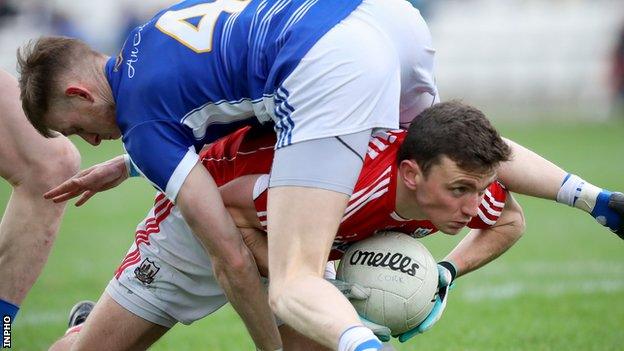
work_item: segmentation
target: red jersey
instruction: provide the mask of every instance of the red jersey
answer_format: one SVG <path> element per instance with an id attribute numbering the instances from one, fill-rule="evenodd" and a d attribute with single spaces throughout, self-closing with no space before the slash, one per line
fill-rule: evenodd
<path id="1" fill-rule="evenodd" d="M 395 211 L 397 172 L 397 156 L 399 148 L 407 133 L 401 130 L 375 133 L 372 137 L 361 172 L 337 233 L 330 258 L 335 259 L 340 258 L 350 243 L 364 239 L 381 230 L 393 230 L 405 233 L 418 239 L 438 231 L 430 221 L 405 219 L 399 216 Z M 267 133 L 246 127 L 212 144 L 200 153 L 200 158 L 219 186 L 243 175 L 254 174 L 268 174 L 272 163 L 275 140 L 274 132 Z M 500 183 L 494 182 L 487 188 L 478 213 L 467 226 L 471 228 L 484 229 L 494 225 L 500 216 L 506 200 L 507 192 Z M 267 189 L 269 183 L 265 181 L 256 185 L 254 200 L 259 220 L 266 230 Z"/>

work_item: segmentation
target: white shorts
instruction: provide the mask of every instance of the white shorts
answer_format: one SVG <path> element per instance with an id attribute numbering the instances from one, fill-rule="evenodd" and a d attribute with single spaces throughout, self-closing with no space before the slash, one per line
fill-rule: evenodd
<path id="1" fill-rule="evenodd" d="M 158 193 L 154 206 L 137 228 L 134 242 L 112 280 L 108 284 L 106 291 L 117 303 L 130 312 L 150 322 L 170 328 L 178 322 L 188 325 L 212 313 L 225 304 L 227 300 L 214 275 L 211 262 L 202 245 L 195 237 L 179 211 L 164 195 Z M 326 278 L 335 278 L 335 270 L 330 262 L 326 268 Z"/>
<path id="2" fill-rule="evenodd" d="M 354 133 L 373 128 L 398 129 L 400 122 L 403 126 L 436 101 L 438 95 L 433 72 L 433 59 L 435 51 L 432 47 L 430 32 L 420 13 L 405 0 L 364 0 L 360 6 L 325 34 L 305 55 L 294 70 L 282 83 L 273 96 L 264 98 L 265 105 L 275 123 L 278 134 L 277 148 L 301 141 Z"/>
<path id="3" fill-rule="evenodd" d="M 162 195 L 158 195 L 155 204 L 146 217 L 137 227 L 135 241 L 106 290 L 113 299 L 127 310 L 151 322 L 171 328 L 176 322 L 189 324 L 215 311 L 228 301 L 214 276 L 211 262 L 200 242 L 195 237 L 177 208 Z"/>

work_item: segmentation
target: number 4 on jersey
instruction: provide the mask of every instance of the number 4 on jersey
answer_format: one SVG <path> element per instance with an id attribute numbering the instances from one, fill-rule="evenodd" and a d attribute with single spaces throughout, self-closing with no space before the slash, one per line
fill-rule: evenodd
<path id="1" fill-rule="evenodd" d="M 200 4 L 179 10 L 165 12 L 157 21 L 156 26 L 159 30 L 175 39 L 192 50 L 198 53 L 210 52 L 212 49 L 212 40 L 215 23 L 219 15 L 223 12 L 234 13 L 242 11 L 248 4 L 250 0 L 217 0 L 213 2 Z"/>

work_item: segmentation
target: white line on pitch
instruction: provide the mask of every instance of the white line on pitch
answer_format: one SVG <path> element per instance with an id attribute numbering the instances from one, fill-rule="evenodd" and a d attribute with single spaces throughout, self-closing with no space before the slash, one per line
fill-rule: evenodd
<path id="1" fill-rule="evenodd" d="M 461 289 L 460 297 L 464 300 L 472 302 L 478 302 L 484 300 L 497 300 L 510 299 L 522 295 L 529 295 L 553 297 L 576 294 L 611 293 L 624 291 L 624 281 L 620 280 L 594 280 L 592 281 L 567 281 L 540 283 L 535 283 L 519 282 L 485 285 L 481 284 L 473 286 L 467 285 Z"/>

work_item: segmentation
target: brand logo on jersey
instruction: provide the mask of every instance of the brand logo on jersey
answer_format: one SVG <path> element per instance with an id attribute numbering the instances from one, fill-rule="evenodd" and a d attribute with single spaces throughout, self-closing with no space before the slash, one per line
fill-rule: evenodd
<path id="1" fill-rule="evenodd" d="M 402 254 L 389 252 L 385 253 L 380 252 L 356 250 L 349 259 L 349 263 L 352 265 L 359 265 L 377 267 L 386 267 L 392 270 L 401 272 L 412 276 L 416 276 L 416 270 L 420 268 L 418 264 L 410 257 Z"/>
<path id="2" fill-rule="evenodd" d="M 141 262 L 141 264 L 139 267 L 135 268 L 134 273 L 138 280 L 145 284 L 151 284 L 153 281 L 155 276 L 160 269 L 155 263 L 155 262 L 147 258 Z"/>
<path id="3" fill-rule="evenodd" d="M 418 238 L 422 238 L 432 233 L 433 231 L 433 229 L 429 228 L 418 228 L 412 232 L 413 233 L 409 234 L 411 237 Z"/>
<path id="4" fill-rule="evenodd" d="M 128 70 L 127 74 L 130 79 L 134 77 L 135 73 L 134 63 L 138 62 L 139 58 L 138 56 L 139 52 L 138 46 L 141 42 L 141 33 L 143 29 L 142 25 L 134 35 L 132 41 L 132 47 L 129 54 L 130 57 L 126 60 L 126 65 L 128 66 Z"/>

